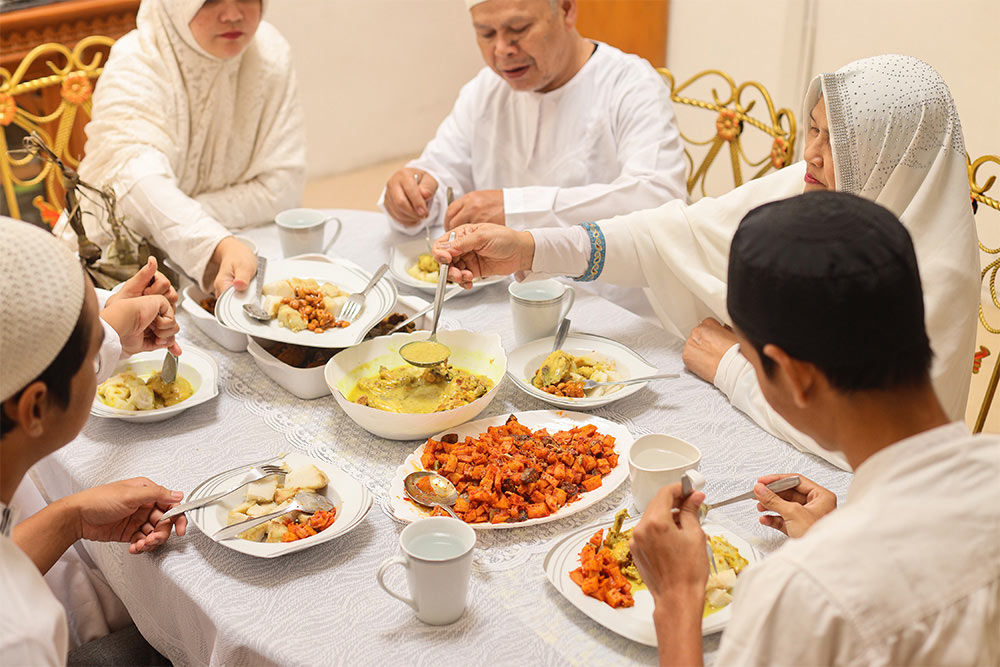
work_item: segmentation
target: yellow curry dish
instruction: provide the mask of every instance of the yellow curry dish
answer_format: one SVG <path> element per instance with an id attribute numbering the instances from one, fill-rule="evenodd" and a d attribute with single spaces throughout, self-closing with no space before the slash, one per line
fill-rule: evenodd
<path id="1" fill-rule="evenodd" d="M 721 536 L 708 536 L 715 562 L 715 571 L 710 573 L 706 588 L 706 598 L 703 616 L 707 616 L 730 604 L 737 576 L 741 572 L 748 562 L 730 542 Z M 621 573 L 631 584 L 632 591 L 645 589 L 640 572 L 634 563 L 628 546 L 634 529 L 621 530 L 624 519 L 629 518 L 627 510 L 623 509 L 616 514 L 615 521 L 603 543 L 610 549 L 614 560 L 618 562 Z"/>
<path id="2" fill-rule="evenodd" d="M 445 363 L 427 368 L 418 368 L 408 364 L 391 369 L 381 365 L 375 374 L 361 378 L 347 397 L 349 401 L 389 412 L 413 414 L 425 414 L 444 411 L 466 405 L 487 394 L 493 388 L 493 381 L 485 376 L 475 375 Z"/>
<path id="3" fill-rule="evenodd" d="M 179 376 L 171 383 L 166 383 L 161 379 L 159 371 L 154 372 L 148 379 L 144 380 L 131 370 L 127 370 L 108 379 L 98 387 L 97 394 L 102 403 L 113 408 L 134 411 L 152 410 L 172 406 L 189 398 L 195 392 L 189 381 Z"/>
<path id="4" fill-rule="evenodd" d="M 535 373 L 531 384 L 541 390 L 559 397 L 581 398 L 601 396 L 618 390 L 621 386 L 599 387 L 586 392 L 583 387 L 586 380 L 601 382 L 613 381 L 621 379 L 616 371 L 615 364 L 612 360 L 600 360 L 593 356 L 574 356 L 562 350 L 556 350 L 549 354 Z"/>
<path id="5" fill-rule="evenodd" d="M 418 256 L 416 263 L 411 266 L 407 269 L 407 273 L 412 277 L 418 280 L 431 283 L 437 283 L 439 274 L 439 265 L 430 253 L 425 253 Z"/>

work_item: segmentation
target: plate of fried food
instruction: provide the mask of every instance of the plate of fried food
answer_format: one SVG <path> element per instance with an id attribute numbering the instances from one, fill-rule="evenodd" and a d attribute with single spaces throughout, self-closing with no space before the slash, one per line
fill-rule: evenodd
<path id="1" fill-rule="evenodd" d="M 219 544 L 236 551 L 263 558 L 273 558 L 298 551 L 332 540 L 349 532 L 360 524 L 373 504 L 373 497 L 365 486 L 331 463 L 296 453 L 277 456 L 263 462 L 283 468 L 285 474 L 266 477 L 242 487 L 214 502 L 188 512 L 189 519 L 209 538 L 225 527 L 246 523 L 247 528 L 231 538 L 219 540 Z M 225 491 L 245 481 L 255 479 L 251 463 L 217 474 L 196 487 L 185 500 L 192 501 Z M 302 491 L 318 494 L 333 507 L 315 512 L 281 511 L 291 506 Z M 280 515 L 259 524 L 256 520 L 276 513 Z"/>
<path id="2" fill-rule="evenodd" d="M 627 519 L 627 510 L 620 510 L 613 523 L 579 529 L 558 540 L 546 555 L 543 564 L 547 579 L 564 597 L 587 616 L 621 636 L 649 646 L 657 646 L 653 615 L 654 605 L 652 596 L 646 587 L 629 551 L 629 541 L 638 519 Z M 746 566 L 759 560 L 760 556 L 747 541 L 721 526 L 706 522 L 703 529 L 712 547 L 716 567 L 709 577 L 706 587 L 706 599 L 701 634 L 707 635 L 723 630 L 731 616 L 730 605 L 734 588 L 738 585 L 738 575 Z"/>
<path id="3" fill-rule="evenodd" d="M 405 496 L 403 478 L 415 471 L 428 470 L 446 476 L 460 494 L 453 508 L 458 516 L 476 529 L 504 529 L 550 522 L 573 515 L 592 506 L 607 497 L 625 481 L 629 473 L 625 457 L 634 439 L 625 427 L 605 419 L 575 412 L 541 410 L 492 417 L 465 423 L 430 438 L 407 458 L 397 470 L 389 488 L 389 501 L 394 517 L 403 521 L 412 522 L 431 515 L 444 515 L 441 509 L 430 510 L 415 504 Z"/>
<path id="4" fill-rule="evenodd" d="M 178 359 L 176 380 L 165 384 L 159 376 L 166 352 L 159 350 L 138 353 L 120 362 L 116 367 L 113 375 L 98 386 L 90 412 L 94 416 L 138 422 L 155 422 L 164 420 L 211 399 L 218 395 L 218 367 L 214 359 L 202 349 L 186 344 Z"/>
<path id="5" fill-rule="evenodd" d="M 606 381 L 625 380 L 654 374 L 659 370 L 626 345 L 608 338 L 588 333 L 570 333 L 560 349 L 553 352 L 554 337 L 541 338 L 521 346 L 508 354 L 507 373 L 524 393 L 558 407 L 573 409 L 594 409 L 627 397 L 641 390 L 647 383 L 622 386 L 599 387 L 589 390 L 582 389 L 585 380 Z"/>
<path id="6" fill-rule="evenodd" d="M 365 304 L 356 320 L 348 322 L 337 319 L 340 309 L 350 294 L 361 292 L 373 275 L 347 260 L 335 259 L 328 262 L 294 259 L 270 261 L 263 279 L 263 307 L 273 318 L 265 322 L 252 319 L 243 310 L 243 305 L 255 300 L 259 276 L 255 276 L 248 289 L 237 293 L 232 287 L 219 296 L 215 306 L 215 317 L 222 326 L 249 335 L 279 342 L 327 348 L 344 348 L 360 343 L 367 332 L 389 314 L 398 297 L 392 280 L 379 280 L 365 298 Z"/>
<path id="7" fill-rule="evenodd" d="M 391 250 L 389 264 L 391 276 L 401 284 L 406 285 L 433 294 L 438 280 L 439 265 L 434 259 L 427 247 L 426 241 L 422 239 L 396 245 Z M 473 280 L 472 289 L 463 291 L 471 292 L 483 287 L 505 281 L 506 276 L 494 276 L 487 278 Z"/>

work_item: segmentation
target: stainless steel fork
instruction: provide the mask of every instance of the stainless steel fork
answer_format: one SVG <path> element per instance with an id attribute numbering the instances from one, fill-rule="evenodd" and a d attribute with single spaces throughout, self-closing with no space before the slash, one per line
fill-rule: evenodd
<path id="1" fill-rule="evenodd" d="M 368 293 L 382 277 L 388 269 L 388 264 L 381 265 L 365 288 L 361 291 L 350 295 L 348 299 L 342 307 L 337 317 L 338 320 L 345 320 L 348 322 L 354 322 L 360 314 L 365 302 L 365 298 Z"/>

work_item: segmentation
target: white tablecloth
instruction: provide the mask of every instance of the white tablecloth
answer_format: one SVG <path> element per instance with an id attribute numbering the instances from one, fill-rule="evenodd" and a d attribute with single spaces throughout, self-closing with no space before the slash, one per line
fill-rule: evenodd
<path id="1" fill-rule="evenodd" d="M 387 483 L 402 460 L 420 444 L 388 441 L 369 434 L 344 415 L 331 396 L 309 402 L 296 399 L 263 375 L 248 354 L 228 352 L 207 339 L 180 310 L 181 341 L 208 350 L 221 368 L 220 397 L 166 422 L 142 425 L 92 417 L 77 440 L 36 466 L 36 478 L 52 498 L 121 478 L 143 475 L 174 489 L 188 491 L 211 474 L 285 450 L 298 450 L 334 463 L 362 481 L 377 496 L 376 505 L 361 526 L 343 538 L 282 558 L 265 560 L 239 554 L 211 541 L 196 529 L 149 555 L 131 556 L 122 545 L 86 543 L 88 551 L 129 610 L 142 633 L 159 650 L 177 664 L 537 664 L 656 664 L 655 650 L 619 637 L 582 615 L 546 582 L 541 562 L 552 540 L 570 529 L 611 519 L 616 509 L 631 504 L 628 483 L 597 506 L 564 520 L 535 527 L 480 533 L 466 614 L 450 627 L 429 627 L 416 620 L 409 608 L 386 595 L 375 583 L 376 565 L 397 552 L 400 526 L 383 511 Z M 686 372 L 679 380 L 658 383 L 594 413 L 625 424 L 634 435 L 665 431 L 695 443 L 703 452 L 701 467 L 709 500 L 746 491 L 759 474 L 798 471 L 843 495 L 849 475 L 766 434 L 711 386 Z M 609 336 L 626 343 L 664 371 L 682 371 L 681 344 L 642 319 L 597 296 L 581 293 L 572 311 L 573 329 Z M 331 254 L 347 257 L 370 271 L 386 260 L 390 246 L 407 239 L 390 231 L 381 214 L 337 210 L 346 226 Z M 450 300 L 445 314 L 469 329 L 499 332 L 507 349 L 514 348 L 506 286 L 501 284 Z M 782 536 L 759 525 L 753 502 L 718 509 L 714 519 L 750 539 L 765 554 L 780 545 Z M 548 406 L 519 392 L 508 380 L 484 416 L 544 408 Z M 271 226 L 249 232 L 268 258 L 280 258 L 276 229 Z M 703 641 L 708 660 L 717 648 L 720 634 Z M 390 580 L 405 592 L 403 573 L 397 568 Z"/>

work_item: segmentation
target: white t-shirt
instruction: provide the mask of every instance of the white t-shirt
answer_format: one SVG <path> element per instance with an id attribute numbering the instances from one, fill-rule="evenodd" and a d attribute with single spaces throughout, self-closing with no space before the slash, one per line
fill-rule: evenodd
<path id="1" fill-rule="evenodd" d="M 731 623 L 724 632 L 716 665 L 1000 665 L 1000 437 L 982 435 L 972 436 L 964 423 L 955 422 L 903 440 L 873 455 L 857 469 L 845 504 L 815 524 L 803 538 L 789 540 L 779 551 L 743 572 L 736 590 Z"/>
<path id="2" fill-rule="evenodd" d="M 68 646 L 68 629 L 63 607 L 53 595 L 35 565 L 9 537 L 14 522 L 11 516 L 12 510 L 0 502 L 0 590 L 2 594 L 0 605 L 0 665 L 65 665 Z"/>

